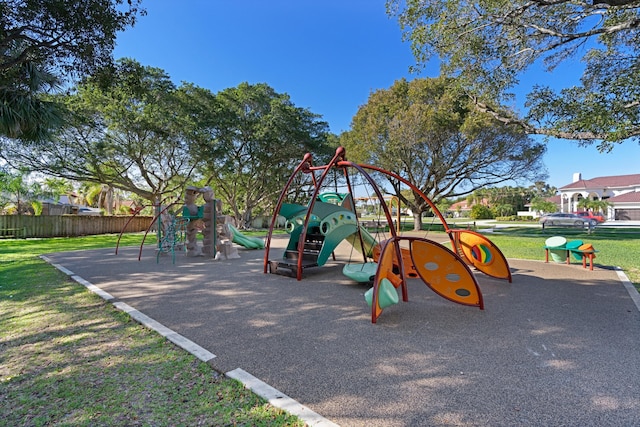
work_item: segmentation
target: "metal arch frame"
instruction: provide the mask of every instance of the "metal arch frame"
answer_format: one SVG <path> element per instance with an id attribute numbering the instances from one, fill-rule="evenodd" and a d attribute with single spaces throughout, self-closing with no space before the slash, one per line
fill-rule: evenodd
<path id="1" fill-rule="evenodd" d="M 342 147 L 338 147 L 334 155 L 327 165 L 319 166 L 313 166 L 311 153 L 306 153 L 299 165 L 297 166 L 285 185 L 279 197 L 274 210 L 266 240 L 263 272 L 268 274 L 269 266 L 269 257 L 271 240 L 280 209 L 295 177 L 300 172 L 312 174 L 314 190 L 309 203 L 298 245 L 297 280 L 302 280 L 302 260 L 303 244 L 307 231 L 314 205 L 323 183 L 328 173 L 331 168 L 340 168 L 344 170 L 347 182 L 348 192 L 353 193 L 346 169 L 354 168 L 369 182 L 381 203 L 387 222 L 393 224 L 391 212 L 384 202 L 384 197 L 378 186 L 366 170 L 370 170 L 384 174 L 398 180 L 406 185 L 426 202 L 441 221 L 453 245 L 455 245 L 451 231 L 444 217 L 432 201 L 417 187 L 399 175 L 376 166 L 354 163 L 346 159 L 346 150 Z M 395 249 L 401 268 L 403 298 L 406 302 L 406 285 L 404 277 L 404 268 L 400 248 L 397 237 L 397 231 L 391 226 L 390 231 L 394 243 Z M 320 178 L 316 178 L 314 171 L 322 171 Z"/>

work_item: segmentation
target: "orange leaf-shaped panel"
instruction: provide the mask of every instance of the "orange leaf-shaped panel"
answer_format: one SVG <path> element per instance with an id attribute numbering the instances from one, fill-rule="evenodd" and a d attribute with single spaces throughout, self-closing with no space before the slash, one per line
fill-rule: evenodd
<path id="1" fill-rule="evenodd" d="M 451 230 L 454 244 L 459 253 L 462 253 L 467 262 L 485 274 L 494 277 L 512 281 L 510 269 L 506 259 L 498 247 L 485 236 L 470 230 Z"/>
<path id="2" fill-rule="evenodd" d="M 435 292 L 441 296 L 454 302 L 465 305 L 476 306 L 483 308 L 483 302 L 480 290 L 473 274 L 461 258 L 447 248 L 435 242 L 424 239 L 413 239 L 411 243 L 411 252 L 413 259 L 413 263 L 423 281 Z"/>

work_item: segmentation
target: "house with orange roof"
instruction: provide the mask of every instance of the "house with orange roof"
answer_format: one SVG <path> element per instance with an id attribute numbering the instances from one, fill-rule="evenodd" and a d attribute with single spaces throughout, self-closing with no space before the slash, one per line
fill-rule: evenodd
<path id="1" fill-rule="evenodd" d="M 581 173 L 574 173 L 573 182 L 560 188 L 560 212 L 573 212 L 578 211 L 578 204 L 582 199 L 601 200 L 607 201 L 610 205 L 606 214 L 608 220 L 640 220 L 640 174 L 597 177 L 590 179 L 583 179 Z"/>
<path id="2" fill-rule="evenodd" d="M 446 212 L 455 218 L 462 217 L 468 217 L 473 207 L 477 203 L 467 200 L 464 200 L 454 203 L 448 208 Z M 480 203 L 486 206 L 488 205 L 488 199 L 483 198 Z"/>

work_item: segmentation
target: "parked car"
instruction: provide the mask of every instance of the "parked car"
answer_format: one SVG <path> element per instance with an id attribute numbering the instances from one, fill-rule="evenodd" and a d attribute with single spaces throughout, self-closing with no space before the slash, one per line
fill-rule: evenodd
<path id="1" fill-rule="evenodd" d="M 97 208 L 85 207 L 80 207 L 79 206 L 77 215 L 85 215 L 98 216 L 102 215 L 102 214 L 101 210 Z"/>
<path id="2" fill-rule="evenodd" d="M 595 214 L 591 212 L 582 211 L 584 212 L 574 212 L 574 214 L 587 219 L 594 220 L 600 223 L 604 222 L 605 220 L 604 216 L 598 213 L 599 214 Z"/>
<path id="3" fill-rule="evenodd" d="M 596 225 L 597 221 L 593 219 L 586 218 L 575 214 L 569 213 L 562 213 L 558 212 L 556 213 L 548 214 L 541 217 L 539 221 L 543 226 L 568 226 L 583 227 L 587 226 L 592 227 Z"/>

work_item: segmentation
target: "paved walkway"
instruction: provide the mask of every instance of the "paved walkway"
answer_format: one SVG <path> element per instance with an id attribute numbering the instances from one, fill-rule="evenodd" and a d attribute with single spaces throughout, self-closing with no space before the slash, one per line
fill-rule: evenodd
<path id="1" fill-rule="evenodd" d="M 142 261 L 137 261 L 137 248 L 124 248 L 117 257 L 112 250 L 81 251 L 46 255 L 52 263 L 58 264 L 154 320 L 217 356 L 209 363 L 222 372 L 246 372 L 340 426 L 640 426 L 640 310 L 615 270 L 600 266 L 589 272 L 579 265 L 547 264 L 541 261 L 511 260 L 513 284 L 478 275 L 485 302 L 485 311 L 444 301 L 416 279 L 409 283 L 409 302 L 388 307 L 374 326 L 363 296 L 368 286 L 351 282 L 339 272 L 351 252 L 341 246 L 337 262 L 310 271 L 303 281 L 262 273 L 263 251 L 240 250 L 241 259 L 216 261 L 178 256 L 175 266 L 167 256 L 158 265 L 152 248 L 144 250 Z M 273 245 L 281 250 L 287 241 L 278 238 Z M 330 424 L 310 418 L 310 423 Z"/>

